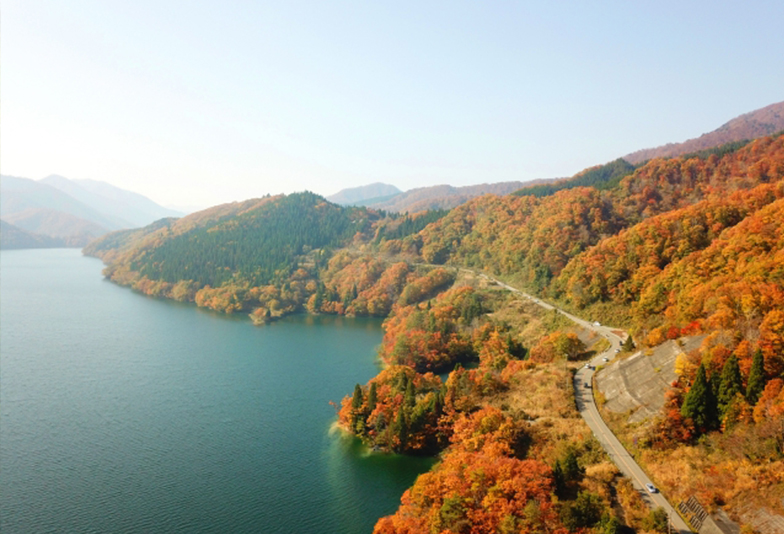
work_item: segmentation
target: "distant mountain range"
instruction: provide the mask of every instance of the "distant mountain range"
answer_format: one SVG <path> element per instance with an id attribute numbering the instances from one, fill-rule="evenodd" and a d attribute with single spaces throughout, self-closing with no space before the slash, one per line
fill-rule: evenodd
<path id="1" fill-rule="evenodd" d="M 368 185 L 357 187 L 344 189 L 333 195 L 325 198 L 331 202 L 341 205 L 365 205 L 369 202 L 374 202 L 401 194 L 403 192 L 393 185 L 377 182 Z"/>
<path id="2" fill-rule="evenodd" d="M 93 180 L 71 180 L 54 174 L 39 181 L 5 175 L 0 177 L 0 216 L 4 223 L 0 248 L 33 248 L 59 246 L 81 247 L 97 237 L 114 230 L 145 226 L 158 219 L 166 217 L 180 217 L 182 213 L 162 207 L 142 195 L 118 188 L 107 183 Z"/>
<path id="3" fill-rule="evenodd" d="M 63 239 L 40 235 L 28 232 L 0 219 L 0 248 L 5 249 L 51 248 L 65 247 L 66 243 Z"/>
<path id="4" fill-rule="evenodd" d="M 731 120 L 712 132 L 706 133 L 697 138 L 691 139 L 681 143 L 671 143 L 658 147 L 639 150 L 623 157 L 626 161 L 635 165 L 657 157 L 673 157 L 700 151 L 728 143 L 755 139 L 773 134 L 784 130 L 784 101 L 739 116 Z"/>
<path id="5" fill-rule="evenodd" d="M 0 177 L 0 216 L 4 222 L 0 246 L 6 248 L 13 243 L 28 243 L 32 246 L 83 246 L 97 237 L 114 230 L 142 227 L 162 218 L 183 216 L 182 212 L 162 207 L 144 196 L 94 180 L 71 180 L 55 174 L 39 181 L 7 176 Z M 766 136 L 784 130 L 784 101 L 740 116 L 731 120 L 716 130 L 685 142 L 637 151 L 607 164 L 588 169 L 568 179 L 559 178 L 492 183 L 460 187 L 445 185 L 418 188 L 403 192 L 391 184 L 377 183 L 342 190 L 326 199 L 342 206 L 362 206 L 397 213 L 454 208 L 484 194 L 507 195 L 515 192 L 519 195 L 547 196 L 559 190 L 580 186 L 611 188 L 643 162 L 658 157 L 671 157 L 698 152 L 733 143 L 740 147 L 745 141 Z"/>
<path id="6" fill-rule="evenodd" d="M 631 173 L 635 167 L 648 160 L 659 157 L 672 157 L 699 152 L 731 143 L 739 143 L 771 135 L 784 129 L 784 102 L 779 102 L 734 118 L 716 130 L 682 143 L 672 143 L 659 147 L 639 150 L 607 164 L 587 169 L 570 178 L 541 179 L 524 182 L 515 181 L 484 184 L 461 187 L 442 185 L 418 188 L 403 192 L 393 185 L 381 183 L 346 189 L 326 198 L 334 203 L 346 206 L 360 206 L 400 213 L 405 212 L 414 213 L 426 210 L 449 209 L 456 207 L 472 199 L 486 194 L 505 195 L 510 194 L 542 196 L 552 194 L 558 190 L 581 186 L 613 188 L 622 177 Z"/>
<path id="7" fill-rule="evenodd" d="M 526 182 L 514 181 L 493 183 L 459 187 L 444 185 L 417 188 L 404 192 L 389 184 L 376 183 L 371 185 L 343 190 L 327 199 L 337 204 L 363 206 L 393 212 L 406 212 L 413 213 L 426 210 L 449 209 L 460 205 L 473 198 L 487 194 L 504 195 L 512 193 L 524 187 L 552 182 L 557 179 L 540 179 Z M 382 194 L 389 191 L 398 191 L 395 193 Z M 353 199 L 348 202 L 343 199 Z"/>

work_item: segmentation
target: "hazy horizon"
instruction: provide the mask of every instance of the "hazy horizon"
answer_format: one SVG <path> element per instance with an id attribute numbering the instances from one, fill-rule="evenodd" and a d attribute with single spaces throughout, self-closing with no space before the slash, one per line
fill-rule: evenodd
<path id="1" fill-rule="evenodd" d="M 327 196 L 344 189 L 381 181 L 405 190 L 437 184 L 458 185 L 562 177 L 638 150 L 697 137 L 742 114 L 782 100 L 784 81 L 784 37 L 778 29 L 784 6 L 775 2 L 744 5 L 667 2 L 648 6 L 608 3 L 601 9 L 579 6 L 450 3 L 442 6 L 287 3 L 283 5 L 221 5 L 205 2 L 160 5 L 151 1 L 111 6 L 98 1 L 33 3 L 8 0 L 2 4 L 2 173 L 37 180 L 51 174 L 102 181 L 141 194 L 164 206 L 206 206 L 270 194 L 309 190 Z"/>

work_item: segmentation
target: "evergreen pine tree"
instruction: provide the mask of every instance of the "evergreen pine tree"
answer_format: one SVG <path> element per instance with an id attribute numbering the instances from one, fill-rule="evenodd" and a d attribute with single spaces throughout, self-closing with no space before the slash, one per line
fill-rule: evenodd
<path id="1" fill-rule="evenodd" d="M 394 434 L 397 438 L 399 445 L 398 451 L 404 450 L 407 442 L 408 434 L 408 422 L 405 414 L 405 410 L 400 409 L 393 424 L 393 429 Z"/>
<path id="2" fill-rule="evenodd" d="M 401 371 L 396 377 L 395 380 L 397 387 L 396 386 L 397 391 L 404 393 L 407 389 L 408 383 L 409 382 L 407 373 Z M 399 339 L 403 339 L 402 337 Z"/>
<path id="3" fill-rule="evenodd" d="M 324 284 L 321 282 L 319 282 L 316 290 L 314 302 L 314 311 L 320 311 L 324 300 Z"/>
<path id="4" fill-rule="evenodd" d="M 622 346 L 622 349 L 627 352 L 630 352 L 634 350 L 635 346 L 634 342 L 631 335 L 628 335 Z"/>
<path id="5" fill-rule="evenodd" d="M 430 332 L 436 332 L 437 328 L 437 323 L 436 319 L 435 314 L 429 311 L 427 313 L 427 331 Z"/>
<path id="6" fill-rule="evenodd" d="M 756 405 L 757 402 L 763 391 L 766 384 L 766 380 L 764 366 L 764 357 L 761 350 L 757 349 L 754 356 L 747 384 L 746 397 L 748 403 L 752 406 Z"/>
<path id="7" fill-rule="evenodd" d="M 368 407 L 368 411 L 371 412 L 375 409 L 377 402 L 377 387 L 375 382 L 371 382 L 367 400 Z"/>
<path id="8" fill-rule="evenodd" d="M 407 383 L 404 399 L 404 404 L 405 408 L 409 410 L 415 406 L 416 402 L 415 388 L 412 380 Z"/>
<path id="9" fill-rule="evenodd" d="M 709 381 L 710 386 L 713 393 L 713 398 L 716 402 L 717 408 L 718 410 L 718 399 L 721 381 L 719 376 L 713 376 Z"/>
<path id="10" fill-rule="evenodd" d="M 343 301 L 344 310 L 348 309 L 349 305 L 350 306 L 354 299 L 352 297 L 352 292 L 349 290 L 344 294 Z"/>
<path id="11" fill-rule="evenodd" d="M 685 398 L 681 410 L 681 414 L 687 418 L 691 418 L 697 428 L 704 432 L 718 427 L 718 414 L 715 397 L 710 383 L 706 375 L 704 364 L 700 364 L 695 380 Z"/>
<path id="12" fill-rule="evenodd" d="M 743 394 L 742 379 L 738 362 L 736 355 L 732 355 L 726 362 L 722 371 L 718 397 L 718 405 L 720 413 L 723 416 L 736 394 Z"/>
<path id="13" fill-rule="evenodd" d="M 565 481 L 579 481 L 582 477 L 583 471 L 579 465 L 574 451 L 570 450 L 564 460 L 563 470 Z"/>
<path id="14" fill-rule="evenodd" d="M 553 469 L 553 477 L 555 493 L 559 498 L 563 498 L 565 491 L 565 477 L 561 465 L 560 461 L 556 460 L 555 465 Z"/>
<path id="15" fill-rule="evenodd" d="M 364 402 L 363 393 L 360 384 L 356 384 L 352 399 L 352 409 L 356 412 L 360 410 Z"/>

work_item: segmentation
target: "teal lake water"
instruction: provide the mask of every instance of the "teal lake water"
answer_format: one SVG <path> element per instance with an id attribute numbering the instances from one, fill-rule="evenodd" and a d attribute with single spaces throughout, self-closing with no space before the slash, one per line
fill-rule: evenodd
<path id="1" fill-rule="evenodd" d="M 369 533 L 378 517 L 394 512 L 403 491 L 431 464 L 425 459 L 370 454 L 355 440 L 329 431 L 336 414 L 329 401 L 337 401 L 376 374 L 375 349 L 382 337 L 379 320 L 297 316 L 263 327 L 253 327 L 245 317 L 226 317 L 186 305 L 148 298 L 103 280 L 101 261 L 83 257 L 78 250 L 57 249 L 0 252 L 0 531 L 4 533 L 87 532 L 139 533 L 158 532 Z"/>

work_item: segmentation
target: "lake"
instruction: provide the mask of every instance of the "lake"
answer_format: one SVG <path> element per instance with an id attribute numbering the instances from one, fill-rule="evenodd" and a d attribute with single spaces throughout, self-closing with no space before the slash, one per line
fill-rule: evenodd
<path id="1" fill-rule="evenodd" d="M 402 492 L 431 464 L 431 460 L 369 453 L 357 440 L 330 430 L 336 415 L 329 401 L 337 402 L 376 374 L 375 348 L 383 338 L 379 320 L 297 315 L 264 327 L 254 327 L 246 317 L 227 317 L 188 305 L 149 298 L 108 282 L 101 277 L 102 263 L 73 249 L 1 251 L 0 260 L 0 529 L 4 534 L 38 532 L 98 532 L 131 533 L 163 532 L 368 533 L 380 516 L 395 512 Z"/>

